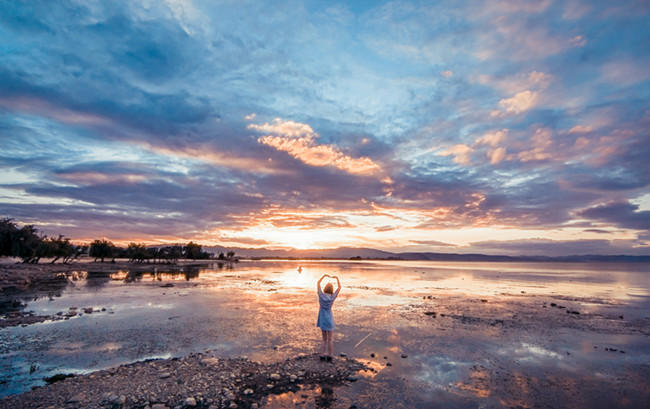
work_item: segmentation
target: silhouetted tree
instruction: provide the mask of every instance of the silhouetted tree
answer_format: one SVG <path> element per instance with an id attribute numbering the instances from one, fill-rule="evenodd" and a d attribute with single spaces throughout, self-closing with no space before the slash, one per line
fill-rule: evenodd
<path id="1" fill-rule="evenodd" d="M 128 245 L 126 252 L 127 256 L 131 262 L 137 262 L 142 263 L 149 260 L 154 257 L 153 251 L 147 248 L 144 243 L 133 243 L 133 242 Z"/>
<path id="2" fill-rule="evenodd" d="M 94 257 L 96 262 L 99 258 L 103 264 L 105 258 L 113 258 L 115 253 L 116 249 L 115 245 L 111 242 L 104 239 L 99 240 L 97 239 L 92 242 L 89 249 L 89 256 Z"/>
<path id="3" fill-rule="evenodd" d="M 71 243 L 69 238 L 64 237 L 62 234 L 57 238 L 49 238 L 44 239 L 44 243 L 46 246 L 46 253 L 43 257 L 53 257 L 52 263 L 54 263 L 58 260 L 61 259 L 64 264 L 80 256 L 83 250 L 83 247 L 77 246 Z"/>
<path id="4" fill-rule="evenodd" d="M 210 256 L 210 254 L 202 250 L 202 246 L 191 241 L 184 247 L 184 254 L 186 259 L 194 259 L 192 260 L 201 259 L 208 259 Z"/>

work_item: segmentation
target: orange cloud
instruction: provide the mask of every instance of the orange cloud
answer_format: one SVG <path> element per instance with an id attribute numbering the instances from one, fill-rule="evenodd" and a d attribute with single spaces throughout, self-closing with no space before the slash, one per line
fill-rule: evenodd
<path id="1" fill-rule="evenodd" d="M 277 117 L 272 123 L 258 124 L 251 124 L 247 128 L 270 134 L 258 138 L 258 142 L 273 147 L 279 151 L 283 151 L 311 166 L 332 166 L 353 174 L 371 174 L 380 170 L 379 166 L 368 157 L 354 158 L 344 154 L 336 146 L 317 144 L 315 140 L 319 137 L 309 125 L 292 121 L 285 121 Z"/>
<path id="2" fill-rule="evenodd" d="M 255 158 L 238 157 L 234 155 L 230 155 L 227 151 L 217 151 L 206 146 L 172 148 L 160 146 L 154 146 L 150 144 L 142 144 L 145 148 L 154 153 L 166 156 L 186 159 L 195 160 L 219 166 L 246 171 L 254 170 L 259 173 L 277 174 L 284 172 L 272 167 L 260 160 Z"/>

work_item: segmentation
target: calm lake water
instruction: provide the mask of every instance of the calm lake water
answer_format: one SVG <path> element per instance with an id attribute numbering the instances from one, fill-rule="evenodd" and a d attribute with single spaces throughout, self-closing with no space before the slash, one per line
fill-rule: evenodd
<path id="1" fill-rule="evenodd" d="M 650 345 L 647 328 L 650 323 L 650 264 L 559 263 L 486 263 L 379 261 L 243 261 L 232 266 L 212 264 L 197 266 L 152 266 L 149 272 L 133 274 L 128 271 L 97 273 L 84 270 L 84 265 L 66 281 L 22 294 L 25 309 L 39 315 L 65 314 L 73 307 L 81 314 L 74 318 L 0 330 L 0 396 L 23 392 L 43 383 L 42 378 L 60 373 L 84 373 L 145 359 L 174 357 L 209 350 L 221 357 L 249 356 L 252 360 L 272 362 L 316 351 L 320 335 L 315 323 L 318 308 L 314 285 L 322 274 L 339 275 L 343 288 L 333 310 L 338 327 L 335 337 L 335 353 L 341 352 L 379 368 L 372 378 L 334 392 L 338 406 L 371 399 L 378 393 L 389 391 L 392 407 L 427 407 L 432 402 L 463 407 L 489 406 L 500 407 L 499 385 L 484 386 L 490 393 L 471 387 L 478 362 L 493 373 L 526 364 L 528 373 L 547 376 L 559 370 L 571 375 L 586 368 L 606 378 L 624 370 L 633 380 L 641 376 L 641 388 L 650 389 L 648 379 L 642 380 L 650 362 Z M 544 320 L 534 315 L 556 313 L 551 303 L 582 312 L 579 318 L 600 316 L 596 330 L 591 323 L 558 324 L 559 330 L 544 330 Z M 323 393 L 314 389 L 300 395 L 270 396 L 264 407 L 316 406 L 307 396 Z M 513 331 L 495 333 L 495 323 L 502 323 L 520 320 Z M 602 353 L 608 344 L 626 352 L 616 356 Z M 621 317 L 638 329 L 627 330 L 614 320 Z M 447 313 L 446 319 L 431 320 L 433 310 Z M 530 318 L 522 318 L 510 310 L 527 310 Z M 485 307 L 503 306 L 506 310 L 479 310 Z M 93 314 L 82 312 L 92 306 Z"/>

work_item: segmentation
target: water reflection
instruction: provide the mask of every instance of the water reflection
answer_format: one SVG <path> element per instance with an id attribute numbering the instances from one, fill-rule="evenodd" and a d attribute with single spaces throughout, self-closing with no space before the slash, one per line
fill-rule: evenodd
<path id="1" fill-rule="evenodd" d="M 572 377 L 592 385 L 611 386 L 612 374 L 627 379 L 642 378 L 637 372 L 624 372 L 648 357 L 650 346 L 632 319 L 645 320 L 649 317 L 647 271 L 634 264 L 628 271 L 621 265 L 609 272 L 604 266 L 571 266 L 565 272 L 560 264 L 506 265 L 435 263 L 301 261 L 302 272 L 295 261 L 258 261 L 229 266 L 153 266 L 145 271 L 81 272 L 61 277 L 46 286 L 14 294 L 35 313 L 52 315 L 75 306 L 80 314 L 69 321 L 0 330 L 0 366 L 5 384 L 0 383 L 0 395 L 22 391 L 67 367 L 79 371 L 104 368 L 155 356 L 177 356 L 210 348 L 223 357 L 246 355 L 254 360 L 274 362 L 316 350 L 320 336 L 315 325 L 317 306 L 315 282 L 323 274 L 340 275 L 343 287 L 334 315 L 340 327 L 335 336 L 335 348 L 373 368 L 360 374 L 361 381 L 349 387 L 302 390 L 268 398 L 268 407 L 336 407 L 353 402 L 354 394 L 377 404 L 376 397 L 390 392 L 393 407 L 428 407 L 431 402 L 459 401 L 466 406 L 499 406 L 499 402 L 534 407 L 534 393 L 527 397 L 511 390 L 554 390 L 549 384 L 570 386 Z M 582 315 L 572 315 L 550 306 L 551 301 L 579 310 Z M 605 346 L 626 350 L 626 354 L 605 352 Z M 82 312 L 90 305 L 96 308 L 90 315 Z M 411 387 L 406 397 L 405 384 Z M 618 403 L 611 395 L 608 402 Z"/>
<path id="2" fill-rule="evenodd" d="M 328 385 L 317 385 L 317 386 L 305 388 L 301 387 L 296 391 L 292 391 L 279 394 L 271 394 L 261 401 L 261 407 L 269 409 L 302 408 L 330 409 L 336 407 L 349 407 L 350 405 L 344 406 L 338 401 L 342 399 L 337 399 L 336 388 Z"/>

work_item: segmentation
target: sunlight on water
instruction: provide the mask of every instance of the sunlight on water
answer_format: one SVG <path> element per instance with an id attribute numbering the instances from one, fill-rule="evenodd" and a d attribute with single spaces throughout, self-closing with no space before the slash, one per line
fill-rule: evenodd
<path id="1" fill-rule="evenodd" d="M 324 274 L 340 276 L 343 287 L 333 309 L 338 328 L 335 334 L 335 348 L 366 364 L 370 369 L 358 375 L 372 384 L 368 388 L 383 388 L 399 399 L 407 399 L 399 385 L 409 381 L 420 388 L 411 399 L 429 401 L 437 393 L 469 394 L 483 399 L 493 395 L 494 373 L 514 373 L 503 362 L 516 361 L 517 365 L 556 369 L 574 374 L 586 365 L 596 365 L 602 375 L 615 358 L 637 362 L 648 356 L 646 344 L 635 338 L 634 331 L 616 335 L 631 323 L 650 319 L 648 265 L 533 263 L 454 263 L 379 261 L 271 261 L 244 261 L 230 267 L 211 264 L 198 267 L 154 266 L 142 274 L 122 270 L 107 274 L 80 271 L 44 291 L 34 288 L 22 295 L 27 311 L 56 318 L 41 324 L 1 329 L 0 358 L 4 382 L 0 386 L 0 396 L 25 390 L 42 383 L 41 378 L 66 371 L 85 372 L 144 359 L 180 356 L 197 351 L 211 350 L 223 357 L 249 356 L 256 360 L 272 362 L 316 351 L 320 335 L 315 325 L 317 310 L 316 281 Z M 327 402 L 329 392 L 311 389 L 267 398 L 269 407 L 313 407 L 318 402 Z M 615 355 L 605 351 L 611 344 L 628 351 Z M 595 325 L 601 329 L 584 340 L 583 334 Z M 561 330 L 544 329 L 547 323 L 557 325 Z M 360 394 L 361 382 L 349 390 Z M 40 368 L 32 375 L 30 367 Z"/>

